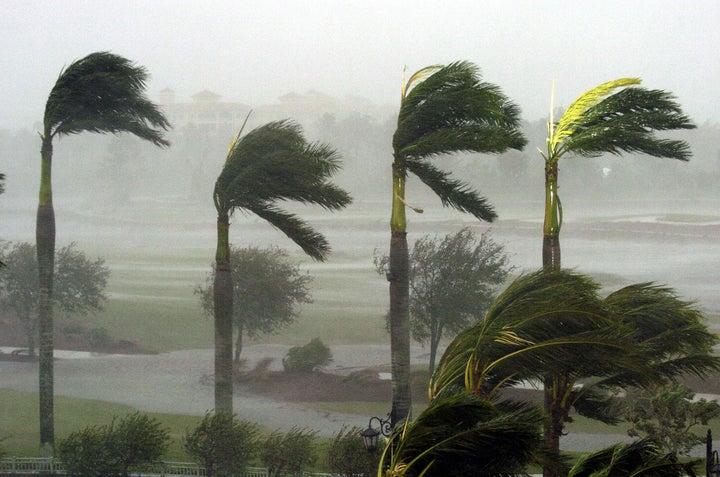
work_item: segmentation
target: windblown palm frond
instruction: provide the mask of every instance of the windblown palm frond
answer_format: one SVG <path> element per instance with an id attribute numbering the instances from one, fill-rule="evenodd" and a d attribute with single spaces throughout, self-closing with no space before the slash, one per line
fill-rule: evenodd
<path id="1" fill-rule="evenodd" d="M 117 133 L 128 132 L 159 146 L 166 146 L 170 143 L 163 138 L 161 130 L 167 130 L 170 126 L 165 117 L 156 105 L 146 98 L 144 91 L 148 77 L 145 68 L 135 65 L 125 58 L 106 52 L 96 52 L 76 61 L 61 72 L 48 98 L 44 115 L 45 135 L 49 138 L 59 135 L 77 134 L 84 131 Z"/>
<path id="2" fill-rule="evenodd" d="M 380 465 L 388 464 L 392 476 L 456 476 L 467 475 L 496 476 L 524 475 L 526 466 L 535 459 L 541 442 L 539 429 L 542 419 L 539 411 L 534 408 L 508 403 L 498 406 L 489 401 L 464 394 L 434 401 L 416 420 L 395 432 L 387 446 Z"/>
<path id="3" fill-rule="evenodd" d="M 246 210 L 259 216 L 284 233 L 314 259 L 323 260 L 329 251 L 329 246 L 324 237 L 296 215 L 284 211 L 278 207 L 278 202 L 295 201 L 305 204 L 314 204 L 330 210 L 339 210 L 351 202 L 349 194 L 329 181 L 330 177 L 340 168 L 340 158 L 336 151 L 324 144 L 306 142 L 299 124 L 286 120 L 268 123 L 255 129 L 232 143 L 224 167 L 215 184 L 214 199 L 218 212 L 230 213 L 236 209 Z"/>
<path id="4" fill-rule="evenodd" d="M 568 477 L 594 477 L 598 476 L 613 477 L 693 477 L 697 475 L 694 469 L 699 463 L 697 460 L 688 462 L 680 462 L 670 455 L 663 455 L 656 445 L 645 439 L 628 444 L 622 443 L 581 456 L 568 473 Z"/>

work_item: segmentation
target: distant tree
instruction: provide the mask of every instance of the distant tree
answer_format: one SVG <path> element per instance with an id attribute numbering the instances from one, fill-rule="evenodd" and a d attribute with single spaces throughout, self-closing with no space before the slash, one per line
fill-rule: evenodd
<path id="1" fill-rule="evenodd" d="M 260 459 L 262 463 L 268 470 L 269 477 L 278 477 L 282 475 L 299 475 L 316 461 L 315 442 L 317 435 L 317 431 L 296 428 L 292 428 L 288 433 L 273 432 L 265 439 L 260 447 Z"/>
<path id="2" fill-rule="evenodd" d="M 91 261 L 82 251 L 76 250 L 76 244 L 72 243 L 58 250 L 55 277 L 54 303 L 56 308 L 66 313 L 84 315 L 91 311 L 100 311 L 103 307 L 103 303 L 107 298 L 104 292 L 111 272 L 101 257 Z M 7 267 L 0 276 L 0 303 L 19 320 L 26 334 L 29 353 L 34 356 L 38 322 L 38 276 L 36 272 L 37 260 L 35 245 L 24 242 L 4 243 L 0 248 L 0 260 L 6 262 Z"/>
<path id="3" fill-rule="evenodd" d="M 231 246 L 230 263 L 233 288 L 233 321 L 237 329 L 236 344 L 234 358 L 235 363 L 239 363 L 244 335 L 253 338 L 261 334 L 273 334 L 297 319 L 300 304 L 311 303 L 309 287 L 312 278 L 309 274 L 301 272 L 298 264 L 294 264 L 289 260 L 287 252 L 277 247 L 261 248 L 254 247 L 236 248 Z M 198 286 L 195 291 L 200 297 L 201 307 L 206 315 L 212 317 L 214 310 L 214 296 L 215 264 L 212 264 L 212 271 L 207 277 L 204 285 Z"/>
<path id="4" fill-rule="evenodd" d="M 684 114 L 672 94 L 661 90 L 648 90 L 638 86 L 642 81 L 637 78 L 620 78 L 597 86 L 580 95 L 564 112 L 556 123 L 551 112 L 547 127 L 546 152 L 541 151 L 545 166 L 545 206 L 542 255 L 544 270 L 558 270 L 562 267 L 559 236 L 562 224 L 562 206 L 558 193 L 559 160 L 565 156 L 596 157 L 606 153 L 618 155 L 625 153 L 640 152 L 654 157 L 669 158 L 687 161 L 691 153 L 686 141 L 668 139 L 654 135 L 658 131 L 696 128 L 690 119 Z"/>
<path id="5" fill-rule="evenodd" d="M 464 228 L 443 238 L 426 236 L 416 241 L 410 253 L 410 328 L 412 337 L 420 344 L 430 342 L 429 372 L 434 371 L 437 349 L 441 339 L 446 336 L 453 337 L 473 322 L 483 316 L 494 299 L 496 288 L 504 283 L 512 269 L 502 246 L 493 241 L 488 232 L 483 233 L 478 239 L 470 229 Z M 389 257 L 374 257 L 377 272 L 383 275 L 389 272 L 388 267 Z"/>
<path id="6" fill-rule="evenodd" d="M 170 143 L 162 137 L 170 125 L 160 109 L 144 96 L 148 74 L 145 68 L 134 64 L 126 58 L 107 52 L 95 52 L 75 61 L 61 71 L 46 101 L 41 138 L 41 168 L 36 227 L 37 262 L 39 278 L 39 388 L 40 444 L 46 452 L 52 452 L 54 437 L 53 298 L 56 234 L 52 187 L 53 139 L 85 132 L 108 133 L 130 133 L 157 146 L 166 147 Z"/>
<path id="7" fill-rule="evenodd" d="M 233 415 L 221 412 L 213 414 L 208 412 L 194 429 L 187 432 L 184 438 L 184 445 L 186 452 L 199 463 L 204 466 L 208 477 L 221 476 L 240 475 L 257 452 L 258 444 L 257 438 L 259 430 L 256 424 L 246 421 L 240 421 Z"/>
<path id="8" fill-rule="evenodd" d="M 310 342 L 303 346 L 296 346 L 289 349 L 286 355 L 283 359 L 283 365 L 285 370 L 291 372 L 312 372 L 316 367 L 328 365 L 332 360 L 332 354 L 330 348 L 323 343 L 319 338 L 313 338 Z"/>
<path id="9" fill-rule="evenodd" d="M 720 416 L 720 406 L 715 400 L 709 401 L 703 398 L 695 400 L 695 395 L 686 385 L 675 383 L 670 385 L 642 390 L 627 394 L 630 403 L 626 412 L 626 419 L 632 425 L 628 430 L 628 436 L 645 438 L 654 443 L 663 451 L 675 456 L 683 455 L 687 456 L 692 448 L 705 442 L 705 436 L 695 434 L 692 429 L 698 425 L 707 425 L 709 421 Z"/>
<path id="10" fill-rule="evenodd" d="M 123 417 L 107 426 L 91 426 L 81 430 L 72 432 L 67 438 L 60 440 L 57 447 L 59 457 L 72 475 L 86 477 L 129 476 L 132 470 L 137 470 L 139 466 L 159 460 L 166 452 L 169 440 L 169 431 L 156 419 L 144 414 L 137 412 Z"/>
<path id="11" fill-rule="evenodd" d="M 483 81 L 476 66 L 468 62 L 461 61 L 445 65 L 434 65 L 420 69 L 402 84 L 400 108 L 392 141 L 393 148 L 389 267 L 389 315 L 391 350 L 392 396 L 391 420 L 394 425 L 408 417 L 411 405 L 410 377 L 409 270 L 406 209 L 409 205 L 405 195 L 407 177 L 412 174 L 430 188 L 440 199 L 442 204 L 472 215 L 481 220 L 493 220 L 496 215 L 489 202 L 468 184 L 452 177 L 433 163 L 433 159 L 459 152 L 500 153 L 510 149 L 522 149 L 526 142 L 520 130 L 519 108 L 508 99 L 496 85 Z"/>
<path id="12" fill-rule="evenodd" d="M 341 477 L 352 477 L 361 476 L 370 477 L 376 474 L 380 457 L 382 451 L 379 447 L 373 451 L 369 451 L 365 449 L 361 434 L 362 429 L 358 427 L 351 427 L 343 426 L 333 439 L 327 451 L 327 459 L 330 472 Z"/>
<path id="13" fill-rule="evenodd" d="M 215 349 L 215 411 L 232 413 L 232 361 L 233 289 L 230 259 L 230 241 L 229 236 L 230 216 L 237 210 L 254 214 L 278 229 L 299 246 L 310 257 L 319 261 L 325 260 L 331 250 L 327 239 L 297 215 L 280 208 L 288 202 L 317 205 L 327 210 L 340 210 L 352 202 L 349 194 L 330 180 L 340 167 L 340 156 L 327 144 L 308 142 L 298 124 L 287 120 L 264 124 L 241 137 L 242 129 L 230 144 L 222 170 L 215 183 L 213 199 L 217 214 L 217 240 L 215 260 L 214 305 Z"/>

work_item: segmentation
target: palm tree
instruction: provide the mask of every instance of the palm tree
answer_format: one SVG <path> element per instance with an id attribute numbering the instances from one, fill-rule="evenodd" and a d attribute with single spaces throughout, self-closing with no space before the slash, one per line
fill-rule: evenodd
<path id="1" fill-rule="evenodd" d="M 62 70 L 48 97 L 44 115 L 44 129 L 41 135 L 41 171 L 36 231 L 39 279 L 39 384 L 40 406 L 40 446 L 52 446 L 54 441 L 53 394 L 53 304 L 52 300 L 55 244 L 55 219 L 52 198 L 52 169 L 53 139 L 65 135 L 78 134 L 85 131 L 101 133 L 114 133 L 129 132 L 158 146 L 165 147 L 170 143 L 163 138 L 163 130 L 167 130 L 170 125 L 158 107 L 147 99 L 144 92 L 148 75 L 144 67 L 137 66 L 125 58 L 106 52 L 96 52 L 76 61 Z"/>
<path id="2" fill-rule="evenodd" d="M 550 399 L 546 403 L 545 439 L 550 456 L 559 456 L 559 440 L 572 407 L 581 415 L 609 423 L 617 422 L 619 409 L 611 395 L 611 391 L 661 383 L 687 373 L 701 376 L 720 368 L 720 360 L 711 353 L 718 339 L 701 323 L 702 315 L 692 304 L 678 299 L 670 289 L 647 283 L 628 286 L 603 298 L 598 295 L 599 286 L 585 276 L 567 271 L 547 272 L 543 270 L 516 279 L 495 301 L 482 321 L 457 337 L 447 349 L 431 381 L 430 391 L 431 397 L 447 394 L 458 388 L 486 397 L 494 397 L 509 385 L 528 380 L 542 383 Z M 556 475 L 563 472 L 552 465 L 545 465 L 544 475 Z"/>
<path id="3" fill-rule="evenodd" d="M 519 128 L 519 109 L 494 85 L 482 81 L 477 68 L 468 62 L 457 62 L 444 66 L 429 66 L 418 71 L 403 85 L 397 128 L 393 137 L 393 163 L 392 168 L 393 186 L 389 264 L 390 300 L 389 325 L 391 337 L 392 397 L 391 420 L 393 424 L 408 417 L 411 401 L 409 379 L 410 364 L 409 353 L 410 342 L 409 323 L 409 266 L 405 209 L 408 205 L 405 196 L 405 183 L 409 172 L 414 174 L 440 197 L 442 204 L 473 215 L 481 220 L 492 221 L 496 216 L 492 207 L 467 184 L 451 178 L 450 174 L 439 169 L 429 161 L 434 157 L 461 151 L 469 152 L 500 153 L 510 148 L 521 149 L 526 142 Z"/>
<path id="4" fill-rule="evenodd" d="M 637 86 L 642 80 L 635 78 L 622 78 L 604 83 L 582 94 L 566 110 L 556 124 L 553 119 L 552 110 L 548 126 L 547 151 L 541 153 L 545 162 L 545 210 L 543 232 L 543 267 L 547 270 L 558 270 L 561 266 L 559 235 L 562 224 L 562 207 L 558 192 L 558 161 L 567 154 L 585 157 L 596 157 L 606 153 L 618 155 L 624 153 L 642 153 L 652 156 L 688 161 L 691 154 L 688 145 L 683 141 L 656 137 L 655 132 L 680 129 L 690 129 L 696 127 L 684 113 L 671 94 L 661 90 L 648 90 Z"/>
<path id="5" fill-rule="evenodd" d="M 539 431 L 542 420 L 540 412 L 535 408 L 507 402 L 497 404 L 488 400 L 464 394 L 435 400 L 411 423 L 407 420 L 403 428 L 396 428 L 380 460 L 377 477 L 388 475 L 399 477 L 472 476 L 498 476 L 527 475 L 525 469 L 529 463 L 537 461 L 537 452 L 543 442 Z"/>
<path id="6" fill-rule="evenodd" d="M 233 290 L 230 265 L 229 218 L 236 209 L 251 212 L 281 231 L 313 259 L 323 262 L 331 250 L 325 237 L 297 216 L 281 209 L 277 203 L 290 200 L 306 204 L 316 204 L 328 210 L 340 210 L 352 202 L 348 193 L 331 183 L 329 179 L 340 167 L 340 156 L 328 145 L 306 142 L 299 124 L 286 120 L 264 124 L 240 138 L 244 126 L 230 145 L 224 166 L 215 184 L 213 199 L 217 212 L 217 241 L 214 290 L 215 352 L 215 411 L 232 413 L 232 356 Z"/>

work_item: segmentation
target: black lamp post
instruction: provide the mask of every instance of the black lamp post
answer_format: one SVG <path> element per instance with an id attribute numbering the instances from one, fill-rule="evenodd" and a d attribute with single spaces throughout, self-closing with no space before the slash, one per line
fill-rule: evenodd
<path id="1" fill-rule="evenodd" d="M 718 451 L 712 451 L 712 434 L 709 428 L 707 432 L 706 445 L 706 477 L 720 477 L 720 459 L 718 455 Z"/>
<path id="2" fill-rule="evenodd" d="M 390 418 L 384 419 L 374 416 L 369 419 L 368 427 L 360 433 L 362 437 L 365 448 L 370 452 L 375 451 L 378 447 L 378 439 L 381 434 L 386 437 L 389 437 L 392 431 Z M 379 428 L 373 428 L 373 421 L 377 421 Z"/>

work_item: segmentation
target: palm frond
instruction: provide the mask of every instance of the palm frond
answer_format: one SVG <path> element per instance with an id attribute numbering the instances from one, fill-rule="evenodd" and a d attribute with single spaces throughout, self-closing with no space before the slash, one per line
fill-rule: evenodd
<path id="1" fill-rule="evenodd" d="M 326 238 L 320 233 L 316 231 L 308 224 L 302 220 L 296 215 L 285 212 L 275 207 L 270 206 L 266 203 L 262 203 L 255 207 L 248 207 L 248 209 L 259 217 L 278 229 L 299 246 L 309 256 L 315 260 L 320 261 L 324 261 L 330 252 L 330 246 Z"/>
<path id="2" fill-rule="evenodd" d="M 471 214 L 480 220 L 493 221 L 497 216 L 493 208 L 486 199 L 482 197 L 466 183 L 458 180 L 450 179 L 450 174 L 440 170 L 428 162 L 421 160 L 406 161 L 407 169 L 414 174 L 424 183 L 431 188 L 440 199 L 443 205 L 452 207 L 459 211 Z"/>
<path id="3" fill-rule="evenodd" d="M 145 97 L 145 89 L 148 75 L 145 69 L 120 56 L 105 52 L 96 52 L 76 61 L 61 72 L 47 100 L 44 117 L 45 134 L 50 136 L 76 134 L 84 131 L 117 133 L 122 132 L 129 132 L 160 146 L 166 146 L 170 143 L 163 138 L 163 131 L 169 128 L 170 124 L 157 106 Z"/>

